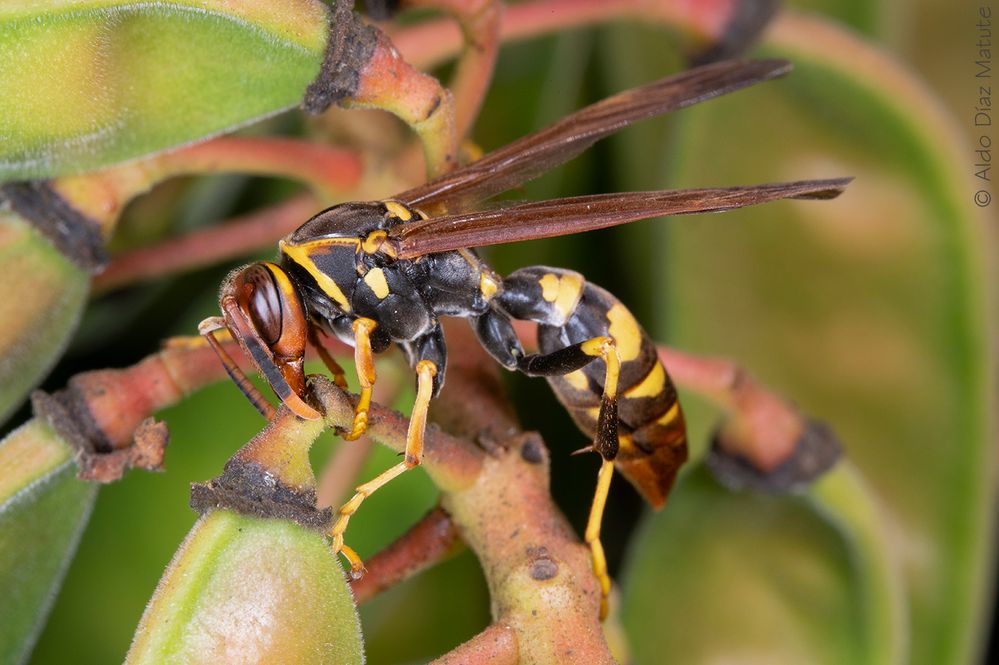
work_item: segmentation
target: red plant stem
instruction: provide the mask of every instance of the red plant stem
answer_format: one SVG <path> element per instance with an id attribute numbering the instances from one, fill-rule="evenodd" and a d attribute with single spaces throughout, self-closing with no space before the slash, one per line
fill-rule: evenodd
<path id="1" fill-rule="evenodd" d="M 106 236 L 111 234 L 124 206 L 133 198 L 147 191 L 155 184 L 169 178 L 181 175 L 230 172 L 285 177 L 308 184 L 321 199 L 331 203 L 357 187 L 363 171 L 360 159 L 352 152 L 301 140 L 264 137 L 222 137 L 97 172 L 59 178 L 53 182 L 56 189 L 78 209 L 103 225 Z"/>
<path id="2" fill-rule="evenodd" d="M 226 377 L 226 372 L 209 345 L 196 341 L 168 347 L 127 368 L 91 371 L 77 375 L 70 380 L 68 389 L 74 396 L 74 403 L 85 406 L 92 423 L 115 450 L 130 446 L 136 427 L 156 411 L 176 403 L 185 396 L 209 384 L 222 380 Z M 251 368 L 236 344 L 229 340 L 225 344 L 227 352 L 246 370 Z"/>
<path id="3" fill-rule="evenodd" d="M 806 426 L 803 415 L 785 399 L 757 381 L 742 367 L 731 360 L 724 358 L 698 356 L 661 346 L 657 348 L 659 356 L 677 385 L 707 397 L 729 412 L 730 420 L 724 424 L 726 436 L 721 439 L 730 453 L 735 453 L 749 460 L 761 471 L 771 471 L 792 455 Z"/>
<path id="4" fill-rule="evenodd" d="M 455 128 L 453 96 L 435 78 L 416 69 L 402 57 L 394 45 L 384 33 L 378 32 L 374 53 L 359 73 L 357 89 L 351 97 L 342 101 L 340 105 L 346 108 L 375 108 L 389 111 L 401 119 L 415 131 L 423 144 L 429 179 L 452 170 L 457 164 L 458 137 Z"/>
<path id="5" fill-rule="evenodd" d="M 431 662 L 430 665 L 516 665 L 519 661 L 519 650 L 516 632 L 509 627 L 499 624 L 492 624 L 477 635 L 448 653 Z"/>
<path id="6" fill-rule="evenodd" d="M 504 42 L 530 38 L 558 31 L 621 19 L 631 19 L 655 22 L 676 27 L 697 38 L 708 40 L 718 38 L 734 14 L 739 0 L 535 0 L 506 7 L 502 22 L 501 38 Z M 391 31 L 393 41 L 409 62 L 421 68 L 433 67 L 453 57 L 462 48 L 462 36 L 458 27 L 448 21 L 440 20 Z"/>
<path id="7" fill-rule="evenodd" d="M 131 251 L 115 258 L 105 270 L 94 278 L 92 285 L 95 292 L 105 292 L 143 280 L 190 271 L 253 252 L 268 246 L 274 246 L 278 239 L 294 230 L 315 213 L 321 205 L 310 195 L 299 195 L 274 206 L 229 220 L 215 227 L 197 231 L 173 238 L 152 246 Z"/>
<path id="8" fill-rule="evenodd" d="M 228 378 L 223 366 L 213 351 L 200 336 L 173 338 L 167 341 L 162 350 L 129 367 L 85 372 L 74 376 L 69 382 L 68 390 L 74 392 L 76 404 L 85 406 L 94 425 L 114 448 L 123 448 L 131 443 L 133 433 L 140 423 L 157 411 L 176 403 L 188 395 L 206 386 Z M 221 339 L 224 348 L 245 372 L 252 373 L 256 370 L 233 339 Z M 331 354 L 342 356 L 349 356 L 350 348 L 338 341 L 328 343 Z"/>
<path id="9" fill-rule="evenodd" d="M 441 507 L 432 510 L 393 543 L 366 561 L 366 574 L 358 580 L 350 581 L 355 600 L 359 604 L 363 604 L 378 594 L 453 555 L 460 546 L 459 534 L 451 518 Z"/>
<path id="10" fill-rule="evenodd" d="M 746 458 L 762 471 L 772 470 L 792 455 L 806 426 L 805 417 L 783 397 L 757 381 L 742 367 L 730 359 L 691 354 L 659 345 L 657 349 L 661 360 L 676 385 L 709 399 L 727 412 L 729 420 L 723 424 L 726 436 L 721 437 L 728 451 Z M 515 321 L 518 334 L 527 350 L 536 350 L 536 324 Z"/>
<path id="11" fill-rule="evenodd" d="M 455 101 L 455 123 L 458 137 L 465 137 L 478 114 L 492 78 L 499 49 L 501 20 L 504 7 L 500 0 L 404 0 L 404 7 L 439 9 L 452 15 L 460 28 L 464 45 L 456 70 L 449 84 Z"/>

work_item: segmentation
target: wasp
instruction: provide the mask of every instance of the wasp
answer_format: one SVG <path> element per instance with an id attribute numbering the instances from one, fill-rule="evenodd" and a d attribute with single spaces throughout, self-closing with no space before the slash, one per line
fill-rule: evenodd
<path id="1" fill-rule="evenodd" d="M 257 262 L 231 272 L 220 290 L 221 317 L 206 319 L 199 327 L 246 396 L 267 418 L 274 410 L 225 353 L 214 334 L 226 329 L 242 346 L 281 401 L 302 419 L 321 417 L 308 403 L 303 363 L 307 344 L 313 345 L 339 385 L 346 386 L 344 371 L 319 342 L 318 333 L 335 336 L 353 347 L 360 392 L 347 440 L 357 439 L 366 428 L 375 374 L 373 357 L 393 344 L 401 349 L 416 374 L 416 393 L 403 460 L 360 487 L 339 511 L 330 531 L 333 550 L 347 557 L 355 575 L 364 570 L 360 559 L 343 541 L 348 521 L 368 496 L 405 471 L 420 464 L 428 406 L 445 382 L 448 355 L 440 317 L 467 318 L 485 350 L 504 368 L 545 378 L 603 460 L 585 534 L 605 602 L 611 586 L 600 538 L 601 519 L 614 468 L 618 469 L 654 507 L 663 505 L 687 452 L 684 418 L 673 383 L 656 354 L 655 345 L 623 303 L 576 272 L 545 266 L 525 267 L 501 278 L 472 248 L 568 234 L 659 216 L 724 210 L 787 198 L 834 198 L 850 179 L 817 180 L 741 187 L 614 193 L 535 202 L 478 212 L 473 205 L 519 185 L 576 156 L 593 143 L 637 121 L 695 104 L 788 73 L 791 64 L 781 60 L 727 61 L 697 68 L 609 97 L 437 179 L 382 201 L 341 203 L 317 214 L 281 241 L 278 262 Z M 525 353 L 510 321 L 537 322 L 538 353 Z"/>

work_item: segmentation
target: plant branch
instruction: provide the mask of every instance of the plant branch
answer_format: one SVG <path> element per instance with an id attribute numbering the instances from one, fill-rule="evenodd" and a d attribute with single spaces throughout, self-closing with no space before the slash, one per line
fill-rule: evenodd
<path id="1" fill-rule="evenodd" d="M 724 424 L 720 440 L 728 451 L 746 458 L 762 471 L 772 470 L 791 457 L 807 427 L 806 418 L 787 400 L 759 382 L 746 369 L 729 359 L 694 355 L 659 345 L 658 352 L 661 360 L 678 386 L 691 390 L 711 400 L 729 414 L 729 420 Z"/>
<path id="2" fill-rule="evenodd" d="M 520 662 L 517 635 L 515 631 L 509 627 L 499 624 L 492 624 L 477 635 L 448 653 L 433 661 L 429 665 L 516 665 Z"/>
<path id="3" fill-rule="evenodd" d="M 467 325 L 447 325 L 448 341 L 453 361 L 435 413 L 449 414 L 447 420 L 437 420 L 450 431 L 472 438 L 491 449 L 476 482 L 460 491 L 442 491 L 442 507 L 450 513 L 463 538 L 480 560 L 491 594 L 494 622 L 512 629 L 517 636 L 520 662 L 562 662 L 613 663 L 599 623 L 600 590 L 591 570 L 590 554 L 553 502 L 549 490 L 547 449 L 536 434 L 520 432 L 498 384 L 498 371 Z M 477 383 L 479 390 L 468 389 Z"/>
<path id="4" fill-rule="evenodd" d="M 451 170 L 457 165 L 458 136 L 455 127 L 454 104 L 452 96 L 435 78 L 416 69 L 404 59 L 386 35 L 378 30 L 374 52 L 360 72 L 356 92 L 340 103 L 345 108 L 376 108 L 391 112 L 412 128 L 420 138 L 424 148 L 428 178 L 432 178 Z"/>
<path id="5" fill-rule="evenodd" d="M 76 176 L 64 176 L 53 181 L 54 188 L 80 211 L 98 221 L 104 227 L 105 237 L 109 236 L 125 205 L 133 198 L 147 191 L 158 182 L 175 176 L 214 173 L 245 173 L 289 178 L 309 185 L 321 200 L 332 202 L 357 187 L 362 174 L 362 167 L 359 157 L 351 152 L 302 140 L 266 137 L 239 137 L 227 136 L 109 168 L 105 170 Z"/>
<path id="6" fill-rule="evenodd" d="M 599 620 L 600 590 L 591 569 L 590 554 L 554 504 L 549 493 L 547 451 L 537 435 L 520 433 L 498 386 L 497 371 L 467 325 L 447 325 L 452 362 L 447 383 L 435 407 L 438 420 L 450 434 L 431 426 L 426 433 L 423 466 L 441 490 L 442 508 L 449 513 L 463 540 L 474 550 L 483 567 L 493 600 L 494 620 L 516 633 L 521 662 L 560 662 L 570 654 L 581 663 L 613 663 Z M 353 419 L 353 399 L 324 377 L 312 376 L 310 385 L 329 425 L 339 429 L 349 427 Z M 368 436 L 398 452 L 405 450 L 407 418 L 374 403 L 370 412 Z M 487 455 L 477 443 L 490 448 Z"/>
<path id="7" fill-rule="evenodd" d="M 702 42 L 721 41 L 737 16 L 743 3 L 739 0 L 713 0 L 709 2 L 691 2 L 687 0 L 533 0 L 506 7 L 502 20 L 501 39 L 505 42 L 531 38 L 558 31 L 624 19 L 656 22 L 679 30 Z M 462 48 L 462 34 L 458 27 L 446 20 L 438 20 L 392 31 L 393 41 L 410 63 L 422 68 L 431 68 L 455 56 Z"/>
<path id="8" fill-rule="evenodd" d="M 404 0 L 403 7 L 438 9 L 449 13 L 457 23 L 462 35 L 464 46 L 455 71 L 449 85 L 455 100 L 455 125 L 459 139 L 467 135 L 478 114 L 491 81 L 499 49 L 501 20 L 504 7 L 500 0 Z"/>

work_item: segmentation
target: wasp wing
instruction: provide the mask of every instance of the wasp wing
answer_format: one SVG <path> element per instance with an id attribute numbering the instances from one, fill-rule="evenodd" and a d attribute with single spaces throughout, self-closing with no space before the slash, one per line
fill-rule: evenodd
<path id="1" fill-rule="evenodd" d="M 458 210 L 524 183 L 577 156 L 595 142 L 635 122 L 689 106 L 788 73 L 792 67 L 789 62 L 781 60 L 738 61 L 734 60 L 697 67 L 647 85 L 625 91 L 582 109 L 545 128 L 489 153 L 477 161 L 394 197 L 401 202 L 418 207 L 429 213 Z"/>
<path id="2" fill-rule="evenodd" d="M 431 253 L 578 233 L 660 216 L 722 211 L 784 199 L 830 199 L 839 195 L 852 178 L 843 178 L 733 187 L 617 193 L 565 198 L 522 204 L 505 209 L 440 216 L 421 221 L 396 225 L 388 234 L 399 258 L 410 258 Z"/>

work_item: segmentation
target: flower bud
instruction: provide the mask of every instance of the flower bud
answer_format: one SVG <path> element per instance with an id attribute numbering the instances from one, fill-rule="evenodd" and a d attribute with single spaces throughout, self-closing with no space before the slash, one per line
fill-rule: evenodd
<path id="1" fill-rule="evenodd" d="M 0 587 L 3 591 L 3 600 L 0 604 L 0 663 L 24 662 L 39 633 L 60 585 L 94 501 L 97 486 L 77 479 L 71 450 L 44 421 L 35 418 L 0 441 Z"/>
<path id="2" fill-rule="evenodd" d="M 131 664 L 162 663 L 261 663 L 329 663 L 338 665 L 363 662 L 363 645 L 359 620 L 343 570 L 320 533 L 287 520 L 246 516 L 224 509 L 216 509 L 199 519 L 171 562 L 141 620 L 126 661 Z"/>

